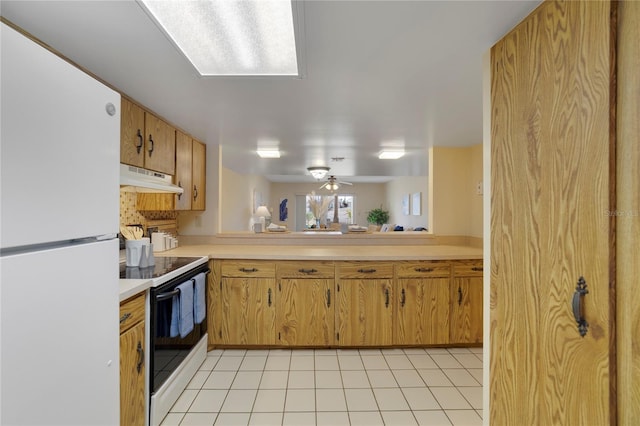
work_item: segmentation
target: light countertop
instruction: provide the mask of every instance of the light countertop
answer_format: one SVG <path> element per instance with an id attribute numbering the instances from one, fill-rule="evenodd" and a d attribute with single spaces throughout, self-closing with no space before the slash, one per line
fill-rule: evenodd
<path id="1" fill-rule="evenodd" d="M 363 245 L 320 246 L 306 245 L 287 246 L 281 245 L 187 245 L 163 252 L 162 255 L 175 256 L 207 256 L 212 259 L 252 259 L 277 260 L 427 260 L 483 259 L 482 249 L 466 246 L 440 245 L 405 245 L 401 246 L 393 245 L 373 245 L 369 246 Z"/>
<path id="2" fill-rule="evenodd" d="M 119 279 L 120 292 L 120 296 L 119 300 L 121 302 L 141 292 L 145 291 L 152 286 L 153 282 L 151 279 Z"/>

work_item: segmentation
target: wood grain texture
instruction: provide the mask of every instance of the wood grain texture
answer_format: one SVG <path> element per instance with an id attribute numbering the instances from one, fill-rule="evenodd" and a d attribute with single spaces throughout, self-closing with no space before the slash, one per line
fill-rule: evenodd
<path id="1" fill-rule="evenodd" d="M 334 310 L 335 288 L 333 279 L 309 278 L 291 278 L 280 280 L 278 284 L 276 316 L 276 327 L 278 334 L 277 344 L 292 346 L 326 346 L 334 344 L 335 340 L 334 330 L 335 316 Z"/>
<path id="2" fill-rule="evenodd" d="M 221 295 L 221 335 L 220 340 L 221 344 L 236 345 L 275 345 L 275 278 L 235 278 L 223 277 Z"/>
<path id="3" fill-rule="evenodd" d="M 277 269 L 276 274 L 278 278 L 323 278 L 334 279 L 335 275 L 335 265 L 333 261 L 279 261 L 275 264 Z"/>
<path id="4" fill-rule="evenodd" d="M 451 273 L 451 262 L 447 261 L 395 261 L 394 266 L 395 278 L 410 278 L 433 277 L 450 277 Z"/>
<path id="5" fill-rule="evenodd" d="M 276 274 L 275 275 L 276 266 L 275 262 L 270 261 L 252 260 L 224 260 L 221 264 L 221 275 L 224 277 L 258 277 L 275 278 Z"/>
<path id="6" fill-rule="evenodd" d="M 394 293 L 395 299 L 395 311 L 393 344 L 398 345 L 439 345 L 449 343 L 450 291 L 450 277 L 400 278 L 396 280 Z"/>
<path id="7" fill-rule="evenodd" d="M 549 1 L 544 3 L 492 49 L 491 146 L 491 254 L 490 327 L 491 337 L 490 410 L 489 417 L 492 424 L 581 424 L 587 419 L 593 424 L 609 424 L 609 222 L 604 212 L 609 208 L 609 123 L 611 67 L 609 51 L 610 29 L 610 4 L 606 2 L 571 2 Z M 570 308 L 576 282 L 581 275 L 588 281 L 589 293 L 584 299 L 586 316 L 590 325 L 587 337 L 580 337 Z"/>
<path id="8" fill-rule="evenodd" d="M 145 371 L 146 367 L 144 362 L 140 371 L 136 370 L 139 360 L 138 343 L 145 351 L 145 321 L 140 321 L 136 326 L 121 334 L 120 339 L 120 424 L 130 426 L 140 426 L 145 425 L 146 404 L 145 397 Z"/>
<path id="9" fill-rule="evenodd" d="M 145 163 L 144 167 L 148 169 L 171 175 L 175 175 L 175 149 L 176 133 L 175 129 L 163 120 L 148 112 L 145 112 Z"/>
<path id="10" fill-rule="evenodd" d="M 483 281 L 482 276 L 462 277 L 458 276 L 453 278 L 451 283 L 450 290 L 451 312 L 449 342 L 455 344 L 479 344 L 483 342 Z"/>
<path id="11" fill-rule="evenodd" d="M 221 343 L 222 332 L 221 328 L 222 318 L 222 303 L 221 292 L 222 286 L 221 265 L 222 261 L 217 259 L 209 260 L 210 275 L 208 275 L 207 286 L 207 321 L 208 343 L 208 350 L 212 350 L 217 345 Z"/>
<path id="12" fill-rule="evenodd" d="M 175 210 L 176 195 L 168 193 L 145 193 L 141 192 L 136 194 L 136 210 L 141 212 L 148 211 L 171 211 Z"/>
<path id="13" fill-rule="evenodd" d="M 193 189 L 192 178 L 192 168 L 193 146 L 192 138 L 188 135 L 180 131 L 176 131 L 176 167 L 174 179 L 174 183 L 182 188 L 184 192 L 180 195 L 175 195 L 176 199 L 176 210 L 191 210 Z"/>
<path id="14" fill-rule="evenodd" d="M 336 331 L 339 335 L 338 344 L 342 346 L 387 346 L 392 344 L 393 326 L 393 296 L 391 279 L 343 279 L 336 283 L 337 302 L 336 311 Z"/>
<path id="15" fill-rule="evenodd" d="M 192 182 L 195 193 L 192 198 L 192 210 L 203 211 L 206 209 L 206 145 L 196 140 L 193 140 L 193 150 L 192 173 Z"/>
<path id="16" fill-rule="evenodd" d="M 143 293 L 125 300 L 120 303 L 120 312 L 119 316 L 120 320 L 120 333 L 122 333 L 145 319 L 145 294 Z"/>
<path id="17" fill-rule="evenodd" d="M 144 110 L 140 107 L 123 96 L 121 99 L 121 128 L 120 151 L 120 162 L 139 167 L 144 167 Z M 142 143 L 142 147 L 138 153 L 136 146 Z"/>
<path id="18" fill-rule="evenodd" d="M 351 278 L 393 278 L 393 262 L 387 262 L 355 261 L 348 262 L 336 262 L 336 279 Z"/>
<path id="19" fill-rule="evenodd" d="M 640 71 L 640 2 L 624 1 L 619 3 L 618 17 L 619 21 L 618 43 L 617 138 L 617 204 L 615 213 L 617 241 L 617 353 L 618 369 L 617 397 L 618 409 L 618 425 L 631 425 L 640 424 L 640 292 L 638 288 L 638 277 L 640 277 L 640 263 L 637 258 L 640 250 L 640 149 Z"/>

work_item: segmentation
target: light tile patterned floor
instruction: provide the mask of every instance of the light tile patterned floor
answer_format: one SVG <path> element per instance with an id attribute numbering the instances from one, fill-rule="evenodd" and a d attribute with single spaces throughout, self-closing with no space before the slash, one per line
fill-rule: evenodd
<path id="1" fill-rule="evenodd" d="M 352 425 L 482 425 L 482 348 L 416 349 L 404 349 L 240 350 L 216 350 L 209 352 L 205 361 L 164 420 L 162 425 L 223 426 L 242 425 L 325 425 L 329 426 Z"/>

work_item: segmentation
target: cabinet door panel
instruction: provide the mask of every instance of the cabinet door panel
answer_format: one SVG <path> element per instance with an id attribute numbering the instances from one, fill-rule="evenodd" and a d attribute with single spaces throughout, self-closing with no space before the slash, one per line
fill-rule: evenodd
<path id="1" fill-rule="evenodd" d="M 145 149 L 144 143 L 145 133 L 145 114 L 143 109 L 125 98 L 121 98 L 121 132 L 120 155 L 120 162 L 139 167 L 144 167 Z"/>
<path id="2" fill-rule="evenodd" d="M 275 279 L 269 278 L 232 278 L 224 277 L 222 283 L 221 300 L 222 304 L 221 335 L 221 344 L 233 344 L 266 345 L 275 343 L 275 310 L 274 297 Z"/>
<path id="3" fill-rule="evenodd" d="M 483 287 L 482 277 L 459 277 L 453 279 L 453 284 L 451 288 L 452 316 L 451 314 L 451 343 L 482 343 L 483 305 L 482 291 Z"/>
<path id="4" fill-rule="evenodd" d="M 339 335 L 338 344 L 345 346 L 386 346 L 392 344 L 392 331 L 393 317 L 391 280 L 385 279 L 349 279 L 340 281 L 336 286 L 337 292 L 336 331 Z"/>
<path id="5" fill-rule="evenodd" d="M 277 311 L 278 343 L 285 345 L 300 346 L 320 346 L 334 344 L 334 312 L 333 305 L 334 289 L 333 280 L 327 279 L 297 279 L 282 279 L 278 286 Z"/>
<path id="6" fill-rule="evenodd" d="M 145 424 L 145 368 L 144 359 L 145 341 L 144 336 L 145 324 L 143 320 L 136 325 L 120 335 L 120 425 L 127 425 L 136 426 Z M 139 371 L 137 366 L 142 362 Z"/>
<path id="7" fill-rule="evenodd" d="M 162 120 L 150 113 L 145 113 L 145 133 L 146 137 L 145 144 L 145 168 L 174 176 L 175 170 L 175 129 Z"/>
<path id="8" fill-rule="evenodd" d="M 176 135 L 176 173 L 174 183 L 184 189 L 183 194 L 176 196 L 176 210 L 191 210 L 192 191 L 193 187 L 192 182 L 192 138 L 177 130 Z"/>
<path id="9" fill-rule="evenodd" d="M 206 145 L 193 139 L 192 177 L 192 184 L 194 192 L 192 195 L 192 210 L 205 210 L 206 206 Z"/>
<path id="10" fill-rule="evenodd" d="M 450 280 L 447 278 L 399 279 L 396 289 L 396 315 L 394 339 L 394 343 L 400 345 L 445 344 L 449 342 L 449 306 Z"/>

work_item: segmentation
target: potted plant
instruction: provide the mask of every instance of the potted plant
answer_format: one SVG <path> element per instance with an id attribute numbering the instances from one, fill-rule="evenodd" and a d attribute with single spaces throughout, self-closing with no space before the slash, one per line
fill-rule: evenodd
<path id="1" fill-rule="evenodd" d="M 368 213 L 367 220 L 370 223 L 378 225 L 381 225 L 389 222 L 389 212 L 385 210 L 381 208 L 374 208 Z"/>

